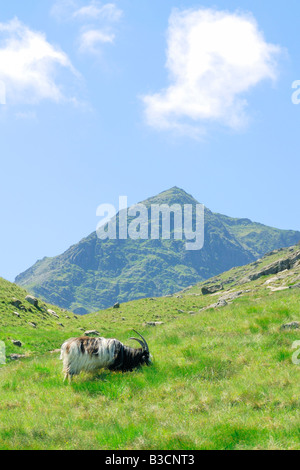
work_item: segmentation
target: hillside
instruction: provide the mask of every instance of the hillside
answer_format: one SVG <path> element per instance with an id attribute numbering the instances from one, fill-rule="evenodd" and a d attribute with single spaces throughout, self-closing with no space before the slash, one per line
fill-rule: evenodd
<path id="1" fill-rule="evenodd" d="M 48 318 L 44 310 L 32 309 L 25 301 L 25 291 L 5 281 L 0 280 L 0 339 L 10 348 L 11 338 L 24 342 L 20 351 L 29 357 L 0 367 L 0 449 L 150 449 L 154 450 L 233 449 L 299 449 L 299 394 L 300 366 L 292 362 L 293 342 L 299 340 L 300 324 L 299 308 L 300 296 L 300 245 L 271 253 L 254 263 L 231 270 L 172 296 L 144 299 L 122 304 L 119 309 L 109 309 L 77 318 L 56 308 L 63 319 L 64 328 Z M 154 360 L 154 364 L 131 373 L 113 373 L 104 370 L 94 374 L 82 374 L 74 379 L 72 385 L 64 384 L 58 353 L 49 353 L 54 349 L 59 348 L 63 340 L 76 334 L 83 326 L 95 329 L 103 336 L 116 337 L 129 345 L 133 345 L 129 338 L 134 327 L 146 337 Z M 11 306 L 11 297 L 18 296 L 28 311 L 16 319 Z M 38 324 L 36 329 L 29 328 L 25 314 Z M 219 289 L 211 294 L 203 294 L 203 289 Z"/>
<path id="2" fill-rule="evenodd" d="M 252 222 L 247 219 L 235 219 L 214 213 L 205 208 L 205 241 L 203 249 L 199 251 L 186 251 L 185 240 L 162 240 L 99 240 L 95 232 L 71 247 L 64 254 L 51 258 L 44 258 L 16 278 L 16 283 L 48 302 L 73 311 L 78 314 L 83 314 L 113 305 L 116 301 L 121 302 L 153 296 L 161 296 L 173 293 L 223 272 L 233 267 L 247 264 L 263 255 L 268 251 L 292 245 L 300 240 L 300 232 L 280 230 Z M 181 189 L 175 187 L 143 202 L 150 210 L 150 204 L 198 204 L 194 198 Z"/>

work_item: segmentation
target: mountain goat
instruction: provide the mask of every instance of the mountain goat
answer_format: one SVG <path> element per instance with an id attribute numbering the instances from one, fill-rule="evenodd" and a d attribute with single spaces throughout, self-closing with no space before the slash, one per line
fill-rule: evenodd
<path id="1" fill-rule="evenodd" d="M 131 371 L 142 364 L 151 365 L 151 357 L 147 343 L 141 334 L 133 330 L 142 339 L 134 338 L 129 338 L 138 342 L 142 347 L 137 349 L 126 346 L 116 339 L 82 337 L 76 338 L 72 338 L 64 342 L 61 348 L 61 354 L 60 358 L 63 362 L 63 371 L 65 375 L 64 380 L 69 379 L 70 382 L 73 376 L 78 374 L 82 371 L 92 371 L 98 369 L 105 368 L 114 371 Z"/>

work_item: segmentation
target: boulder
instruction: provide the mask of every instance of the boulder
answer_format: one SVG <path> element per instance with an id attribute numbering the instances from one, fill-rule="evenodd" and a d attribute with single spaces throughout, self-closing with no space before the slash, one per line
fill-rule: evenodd
<path id="1" fill-rule="evenodd" d="M 115 309 L 119 309 L 120 307 L 120 303 L 115 303 L 113 307 Z"/>
<path id="2" fill-rule="evenodd" d="M 164 322 L 146 322 L 145 325 L 150 326 L 155 326 L 153 327 L 159 326 L 164 324 Z"/>
<path id="3" fill-rule="evenodd" d="M 22 347 L 22 342 L 18 340 L 12 340 L 13 345 L 18 347 Z"/>
<path id="4" fill-rule="evenodd" d="M 87 336 L 100 336 L 100 333 L 96 330 L 91 330 L 87 331 L 84 333 L 86 337 Z"/>
<path id="5" fill-rule="evenodd" d="M 35 307 L 38 307 L 38 299 L 37 299 L 34 297 L 30 295 L 29 295 L 27 296 L 26 296 L 25 300 Z"/>
<path id="6" fill-rule="evenodd" d="M 13 306 L 17 308 L 20 308 L 22 304 L 23 303 L 19 300 L 15 298 L 13 298 L 11 303 L 12 303 Z"/>
<path id="7" fill-rule="evenodd" d="M 203 295 L 206 295 L 213 294 L 222 290 L 223 290 L 223 285 L 221 284 L 214 284 L 216 285 L 207 286 L 202 288 L 201 291 Z"/>

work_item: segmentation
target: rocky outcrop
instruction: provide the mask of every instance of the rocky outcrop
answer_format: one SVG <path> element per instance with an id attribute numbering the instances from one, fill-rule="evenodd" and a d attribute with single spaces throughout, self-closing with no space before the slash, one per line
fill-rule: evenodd
<path id="1" fill-rule="evenodd" d="M 214 284 L 216 285 L 206 286 L 201 289 L 202 294 L 205 295 L 213 294 L 222 290 L 223 290 L 223 285 L 221 284 Z"/>
<path id="2" fill-rule="evenodd" d="M 289 257 L 279 260 L 268 265 L 261 270 L 251 274 L 251 272 L 246 280 L 245 278 L 245 282 L 254 281 L 262 277 L 262 276 L 275 275 L 286 270 L 289 270 L 295 267 L 300 259 L 300 251 L 297 251 L 296 253 Z"/>

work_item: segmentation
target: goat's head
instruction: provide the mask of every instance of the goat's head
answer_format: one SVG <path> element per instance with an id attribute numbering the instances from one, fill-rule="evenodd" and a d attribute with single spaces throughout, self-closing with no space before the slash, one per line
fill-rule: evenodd
<path id="1" fill-rule="evenodd" d="M 140 336 L 141 339 L 136 338 L 132 337 L 129 339 L 137 341 L 141 346 L 142 348 L 142 364 L 145 363 L 146 365 L 150 365 L 152 363 L 151 359 L 152 357 L 150 353 L 148 345 L 144 337 L 139 333 L 135 330 L 133 330 L 136 334 Z"/>

